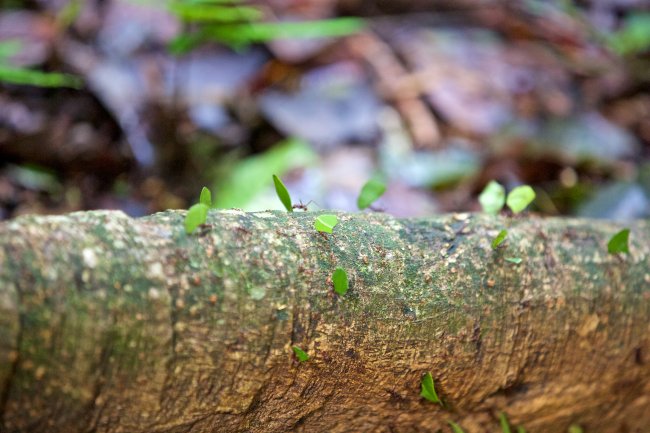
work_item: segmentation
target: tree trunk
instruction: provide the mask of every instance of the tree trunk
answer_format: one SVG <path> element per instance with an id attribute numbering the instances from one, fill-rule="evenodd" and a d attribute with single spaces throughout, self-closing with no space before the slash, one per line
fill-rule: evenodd
<path id="1" fill-rule="evenodd" d="M 126 433 L 189 432 L 447 432 L 449 419 L 459 423 L 467 433 L 500 431 L 497 418 L 500 411 L 529 432 L 565 432 L 572 423 L 580 424 L 586 433 L 650 431 L 650 221 L 631 223 L 630 255 L 609 255 L 606 242 L 622 227 L 612 223 L 570 219 L 496 218 L 480 215 L 452 215 L 426 219 L 397 220 L 383 214 L 340 215 L 333 234 L 319 234 L 313 227 L 316 213 L 245 213 L 238 211 L 210 212 L 208 223 L 189 236 L 183 230 L 184 211 L 171 211 L 133 220 L 118 212 L 100 211 L 48 217 L 24 217 L 0 225 L 0 432 L 122 432 Z M 421 377 L 431 371 L 443 406 L 420 398 Z M 339 266 L 347 271 L 351 288 L 343 297 L 333 293 L 330 275 Z M 508 229 L 507 241 L 494 251 L 489 244 L 500 229 Z M 310 360 L 299 363 L 291 353 L 294 344 L 309 353 Z M 522 258 L 520 265 L 505 259 Z"/>

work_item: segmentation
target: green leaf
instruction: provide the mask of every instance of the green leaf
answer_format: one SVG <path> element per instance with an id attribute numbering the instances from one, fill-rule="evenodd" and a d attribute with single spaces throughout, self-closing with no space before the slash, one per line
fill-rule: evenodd
<path id="1" fill-rule="evenodd" d="M 319 216 L 316 218 L 314 226 L 317 231 L 322 232 L 328 233 L 332 233 L 333 228 L 338 224 L 338 220 L 337 215 L 325 214 Z"/>
<path id="2" fill-rule="evenodd" d="M 637 11 L 632 13 L 626 19 L 621 29 L 609 36 L 606 40 L 613 50 L 622 55 L 639 54 L 650 48 L 650 13 Z"/>
<path id="3" fill-rule="evenodd" d="M 203 187 L 200 194 L 200 198 L 199 202 L 204 205 L 208 207 L 212 207 L 212 197 L 211 192 L 207 187 Z"/>
<path id="4" fill-rule="evenodd" d="M 297 346 L 292 346 L 293 351 L 295 355 L 299 362 L 304 362 L 310 359 L 309 355 L 299 347 Z"/>
<path id="5" fill-rule="evenodd" d="M 521 426 L 518 426 L 517 429 L 517 433 L 527 433 L 525 428 Z"/>
<path id="6" fill-rule="evenodd" d="M 577 424 L 573 424 L 569 427 L 568 432 L 569 433 L 583 433 L 583 430 L 581 426 Z"/>
<path id="7" fill-rule="evenodd" d="M 82 87 L 82 81 L 79 77 L 67 74 L 57 73 L 49 73 L 36 70 L 0 65 L 0 81 L 21 85 L 28 85 L 42 87 L 65 87 L 78 88 Z"/>
<path id="8" fill-rule="evenodd" d="M 365 183 L 361 190 L 358 198 L 357 203 L 358 208 L 362 210 L 367 208 L 375 201 L 383 195 L 386 190 L 386 185 L 383 180 L 377 177 L 372 178 Z"/>
<path id="9" fill-rule="evenodd" d="M 184 21 L 193 22 L 232 23 L 246 21 L 257 21 L 263 17 L 262 11 L 255 7 L 241 6 L 227 6 L 211 5 L 207 4 L 199 5 L 177 3 L 169 6 L 170 11 Z"/>
<path id="10" fill-rule="evenodd" d="M 516 257 L 507 257 L 509 258 L 505 258 L 505 260 L 511 263 L 515 264 L 519 264 L 523 261 L 522 258 Z"/>
<path id="11" fill-rule="evenodd" d="M 479 202 L 484 212 L 490 214 L 494 215 L 498 214 L 503 207 L 506 198 L 505 189 L 502 185 L 495 181 L 490 181 L 479 196 Z"/>
<path id="12" fill-rule="evenodd" d="M 207 216 L 208 210 L 209 208 L 204 204 L 201 203 L 191 206 L 187 212 L 185 219 L 185 227 L 186 233 L 190 234 L 199 226 L 205 223 Z"/>
<path id="13" fill-rule="evenodd" d="M 346 271 L 341 268 L 337 268 L 332 275 L 332 279 L 334 287 L 334 291 L 338 294 L 342 296 L 346 294 L 349 287 L 349 283 Z"/>
<path id="14" fill-rule="evenodd" d="M 247 157 L 238 161 L 229 161 L 223 160 L 220 170 L 221 174 L 213 179 L 214 183 L 220 185 L 219 192 L 214 198 L 214 208 L 240 208 L 244 210 L 251 211 L 269 208 L 268 201 L 259 202 L 265 197 L 272 179 L 273 174 L 281 175 L 291 169 L 307 166 L 316 162 L 316 154 L 310 145 L 305 141 L 291 138 L 273 145 L 270 149 L 262 153 Z"/>
<path id="15" fill-rule="evenodd" d="M 526 185 L 522 185 L 513 189 L 508 195 L 506 202 L 507 206 L 516 214 L 522 212 L 528 205 L 532 203 L 536 196 L 535 192 L 530 186 Z"/>
<path id="16" fill-rule="evenodd" d="M 308 21 L 258 22 L 223 24 L 207 27 L 202 30 L 204 35 L 229 44 L 249 44 L 257 42 L 265 42 L 280 39 L 295 39 L 318 38 L 346 36 L 361 31 L 365 26 L 365 22 L 361 19 L 349 17 L 342 17 L 338 18 Z"/>
<path id="17" fill-rule="evenodd" d="M 495 249 L 500 245 L 501 245 L 506 238 L 508 233 L 507 230 L 501 230 L 491 243 L 492 248 Z"/>
<path id="18" fill-rule="evenodd" d="M 204 42 L 205 38 L 202 34 L 180 34 L 174 38 L 167 44 L 167 48 L 169 52 L 173 55 L 179 56 L 184 54 L 190 51 L 195 48 L 203 42 Z"/>
<path id="19" fill-rule="evenodd" d="M 629 239 L 630 229 L 626 228 L 618 232 L 612 237 L 608 243 L 608 251 L 610 254 L 623 253 L 629 253 Z"/>
<path id="20" fill-rule="evenodd" d="M 456 423 L 452 421 L 448 421 L 448 425 L 449 424 L 451 428 L 453 433 L 464 433 L 464 430 Z"/>
<path id="21" fill-rule="evenodd" d="M 500 411 L 499 416 L 499 420 L 501 428 L 503 433 L 511 433 L 511 430 L 509 422 L 505 413 Z"/>
<path id="22" fill-rule="evenodd" d="M 281 180 L 274 174 L 272 177 L 274 182 L 276 192 L 278 197 L 288 212 L 293 212 L 292 201 L 289 193 L 287 189 Z"/>
<path id="23" fill-rule="evenodd" d="M 435 390 L 434 383 L 431 373 L 427 372 L 423 377 L 421 381 L 421 393 L 420 395 L 429 401 L 434 403 L 438 403 L 443 404 L 437 395 Z"/>

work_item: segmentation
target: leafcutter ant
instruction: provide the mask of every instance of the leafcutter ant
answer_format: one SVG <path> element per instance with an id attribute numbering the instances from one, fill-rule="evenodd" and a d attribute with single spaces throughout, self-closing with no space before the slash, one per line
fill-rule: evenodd
<path id="1" fill-rule="evenodd" d="M 308 211 L 308 208 L 309 204 L 313 203 L 318 204 L 311 200 L 305 204 L 300 200 L 301 201 L 297 204 L 293 204 L 292 207 L 294 209 L 300 209 L 304 211 Z"/>

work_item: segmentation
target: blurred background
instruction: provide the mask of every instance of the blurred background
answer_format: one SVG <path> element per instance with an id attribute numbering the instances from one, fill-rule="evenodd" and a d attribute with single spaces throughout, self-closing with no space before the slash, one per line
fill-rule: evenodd
<path id="1" fill-rule="evenodd" d="M 520 1 L 458 0 L 0 0 L 0 220 L 27 213 L 54 214 L 87 209 L 119 209 L 135 217 L 170 208 L 186 208 L 197 201 L 201 186 L 210 186 L 217 207 L 251 210 L 283 209 L 273 190 L 272 173 L 281 176 L 295 201 L 311 202 L 310 209 L 356 210 L 356 199 L 362 185 L 373 175 L 382 174 L 389 188 L 375 206 L 395 216 L 426 216 L 445 212 L 479 210 L 477 196 L 489 180 L 496 179 L 509 188 L 522 184 L 532 185 L 538 195 L 532 210 L 547 215 L 576 215 L 623 220 L 650 216 L 650 0 L 524 0 Z"/>

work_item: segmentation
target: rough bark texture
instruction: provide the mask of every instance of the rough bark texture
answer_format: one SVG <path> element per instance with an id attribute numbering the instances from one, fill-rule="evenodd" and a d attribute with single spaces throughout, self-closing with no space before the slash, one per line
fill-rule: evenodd
<path id="1" fill-rule="evenodd" d="M 275 213 L 211 212 L 207 224 L 189 236 L 183 232 L 183 211 L 171 211 L 133 220 L 118 212 L 103 211 L 56 217 L 25 217 L 0 225 L 0 430 L 4 432 L 405 432 L 448 431 L 447 420 L 455 420 L 468 432 L 499 432 L 496 416 L 500 410 L 531 432 L 565 432 L 570 423 L 580 423 L 587 432 L 650 432 L 650 221 L 632 223 L 629 256 L 608 255 L 606 241 L 622 226 L 585 220 L 519 218 L 508 219 L 474 215 L 452 215 L 429 219 L 396 220 L 385 215 L 342 215 L 333 235 L 322 235 L 313 230 L 314 213 Z M 444 408 L 419 397 L 421 376 L 431 371 Z M 351 281 L 351 290 L 343 298 L 333 294 L 330 277 L 336 266 L 346 269 Z M 501 228 L 510 230 L 506 244 L 494 252 L 489 243 Z M 301 346 L 312 358 L 300 364 L 292 356 L 291 345 Z M 518 266 L 505 260 L 509 256 L 524 259 Z"/>

